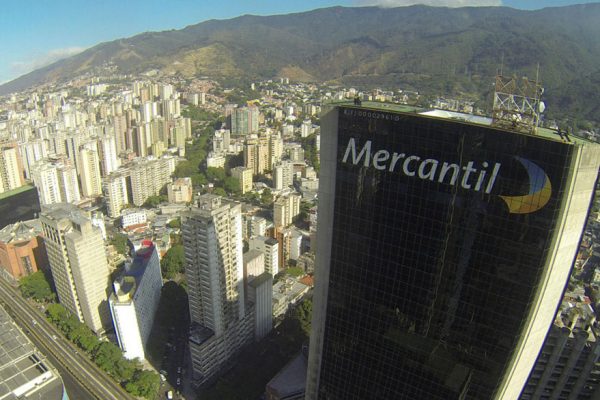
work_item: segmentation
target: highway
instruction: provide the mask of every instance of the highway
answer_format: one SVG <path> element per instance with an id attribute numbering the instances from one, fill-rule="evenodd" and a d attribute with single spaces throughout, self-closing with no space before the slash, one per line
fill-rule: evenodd
<path id="1" fill-rule="evenodd" d="M 21 327 L 30 331 L 27 335 L 31 338 L 36 339 L 35 343 L 41 351 L 47 355 L 52 355 L 51 363 L 59 362 L 56 366 L 66 369 L 94 398 L 102 400 L 118 400 L 135 399 L 84 355 L 80 354 L 77 348 L 63 337 L 62 333 L 33 307 L 21 297 L 19 293 L 2 279 L 0 279 L 0 299 L 11 308 L 11 314 Z"/>

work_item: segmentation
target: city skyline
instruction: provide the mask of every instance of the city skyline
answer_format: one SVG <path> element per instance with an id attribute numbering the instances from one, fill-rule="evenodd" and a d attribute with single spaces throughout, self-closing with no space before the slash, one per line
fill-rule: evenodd
<path id="1" fill-rule="evenodd" d="M 520 9 L 532 10 L 542 8 L 594 2 L 583 0 L 526 1 L 522 0 L 390 0 L 311 0 L 306 2 L 283 3 L 270 0 L 258 4 L 233 1 L 224 6 L 220 3 L 180 1 L 167 3 L 131 1 L 123 4 L 112 0 L 100 3 L 86 3 L 75 1 L 40 2 L 34 7 L 26 7 L 17 2 L 5 4 L 0 19 L 0 35 L 4 39 L 0 45 L 4 60 L 0 65 L 0 85 L 32 71 L 73 55 L 100 43 L 133 36 L 145 32 L 178 29 L 212 19 L 228 19 L 247 14 L 268 15 L 293 13 L 334 6 L 355 6 L 378 5 L 385 7 L 404 6 L 419 3 L 437 6 L 505 6 Z"/>

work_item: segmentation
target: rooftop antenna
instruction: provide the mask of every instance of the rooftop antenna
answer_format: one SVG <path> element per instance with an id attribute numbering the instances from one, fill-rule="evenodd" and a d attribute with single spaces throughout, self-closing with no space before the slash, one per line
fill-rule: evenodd
<path id="1" fill-rule="evenodd" d="M 535 80 L 531 80 L 526 77 L 518 78 L 514 75 L 510 77 L 505 76 L 501 73 L 496 76 L 493 110 L 492 113 L 492 125 L 501 128 L 520 132 L 524 133 L 535 134 L 539 123 L 540 115 L 544 108 L 540 103 L 540 98 L 544 91 L 538 80 L 539 74 L 539 63 Z"/>

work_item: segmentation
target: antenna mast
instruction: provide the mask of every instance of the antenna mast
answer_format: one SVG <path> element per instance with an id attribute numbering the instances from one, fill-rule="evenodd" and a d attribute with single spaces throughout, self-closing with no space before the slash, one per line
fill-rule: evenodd
<path id="1" fill-rule="evenodd" d="M 511 77 L 505 77 L 501 73 L 496 76 L 493 110 L 492 115 L 492 125 L 503 128 L 530 134 L 535 134 L 537 129 L 540 117 L 540 98 L 543 92 L 543 89 L 536 76 L 536 80 L 531 80 L 526 77 L 520 79 L 515 76 Z"/>

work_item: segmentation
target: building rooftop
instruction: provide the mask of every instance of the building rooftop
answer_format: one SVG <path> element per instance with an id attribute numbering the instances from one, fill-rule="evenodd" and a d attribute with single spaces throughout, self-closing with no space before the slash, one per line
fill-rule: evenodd
<path id="1" fill-rule="evenodd" d="M 305 391 L 306 378 L 307 374 L 307 357 L 302 353 L 301 353 L 287 364 L 267 385 L 267 392 L 275 395 L 279 398 L 282 399 L 298 395 L 302 395 Z"/>
<path id="2" fill-rule="evenodd" d="M 333 106 L 340 106 L 352 108 L 368 109 L 372 110 L 398 112 L 415 114 L 416 113 L 430 118 L 459 120 L 468 124 L 490 126 L 492 122 L 492 118 L 444 110 L 431 109 L 427 110 L 421 108 L 392 103 L 387 103 L 371 101 L 363 101 L 360 106 L 354 105 L 353 101 L 339 101 L 330 103 Z M 595 142 L 573 135 L 568 135 L 569 142 L 562 138 L 558 131 L 546 128 L 539 127 L 534 136 L 539 136 L 551 140 L 575 144 L 595 144 Z M 497 129 L 507 131 L 504 128 L 498 127 Z M 530 135 L 526 133 L 518 132 L 519 134 Z"/>
<path id="3" fill-rule="evenodd" d="M 21 331 L 12 320 L 4 308 L 0 307 L 0 399 L 6 400 L 27 399 L 42 399 L 46 400 L 63 399 L 64 390 L 62 380 L 54 368 Z"/>
<path id="4" fill-rule="evenodd" d="M 261 251 L 254 249 L 250 249 L 250 250 L 243 254 L 243 263 L 245 264 L 259 257 L 263 254 Z"/>
<path id="5" fill-rule="evenodd" d="M 247 284 L 250 286 L 254 288 L 256 288 L 269 281 L 272 281 L 273 277 L 270 273 L 266 272 L 265 272 L 260 275 L 256 277 L 251 281 Z"/>
<path id="6" fill-rule="evenodd" d="M 8 225 L 0 230 L 0 241 L 5 243 L 27 241 L 33 238 L 42 234 L 42 228 L 39 219 L 35 219 L 33 220 L 23 221 L 17 222 L 13 224 Z"/>

